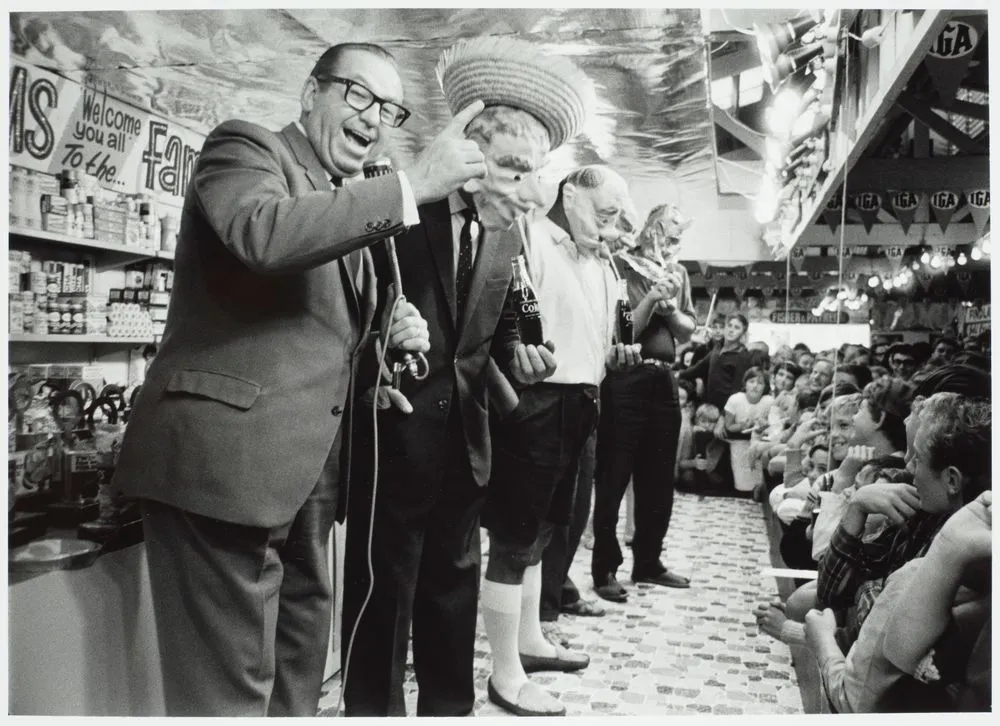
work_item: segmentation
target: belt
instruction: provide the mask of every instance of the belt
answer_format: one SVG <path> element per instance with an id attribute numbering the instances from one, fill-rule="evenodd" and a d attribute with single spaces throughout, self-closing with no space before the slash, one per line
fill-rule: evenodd
<path id="1" fill-rule="evenodd" d="M 655 367 L 659 367 L 670 368 L 671 363 L 660 359 L 652 358 L 646 358 L 641 361 L 641 364 Z"/>

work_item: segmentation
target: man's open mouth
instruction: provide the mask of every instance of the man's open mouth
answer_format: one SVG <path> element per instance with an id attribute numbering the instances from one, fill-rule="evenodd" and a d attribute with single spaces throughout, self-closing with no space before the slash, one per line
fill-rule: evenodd
<path id="1" fill-rule="evenodd" d="M 344 133 L 347 138 L 356 145 L 363 149 L 369 148 L 372 144 L 373 140 L 366 136 L 348 129 L 344 129 Z"/>

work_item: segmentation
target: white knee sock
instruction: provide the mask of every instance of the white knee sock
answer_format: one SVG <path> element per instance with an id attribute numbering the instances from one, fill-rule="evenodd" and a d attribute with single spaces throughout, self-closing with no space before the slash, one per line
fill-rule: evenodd
<path id="1" fill-rule="evenodd" d="M 486 632 L 493 656 L 493 671 L 491 679 L 495 688 L 506 698 L 516 702 L 519 690 L 528 679 L 521 665 L 518 650 L 518 631 L 522 604 L 521 585 L 507 585 L 485 579 L 481 588 L 480 598 L 481 610 Z"/>
<path id="2" fill-rule="evenodd" d="M 521 595 L 520 618 L 518 633 L 518 645 L 520 653 L 536 656 L 552 657 L 556 655 L 556 650 L 553 644 L 546 640 L 541 628 L 540 617 L 540 606 L 542 583 L 542 568 L 540 563 L 529 567 L 525 570 Z"/>

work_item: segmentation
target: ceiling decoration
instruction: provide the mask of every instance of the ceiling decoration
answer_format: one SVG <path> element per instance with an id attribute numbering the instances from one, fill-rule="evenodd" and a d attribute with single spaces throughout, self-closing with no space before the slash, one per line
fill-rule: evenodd
<path id="1" fill-rule="evenodd" d="M 225 119 L 241 116 L 272 128 L 279 128 L 298 117 L 300 88 L 315 59 L 331 44 L 349 40 L 381 43 L 397 57 L 402 72 L 407 104 L 414 113 L 404 128 L 391 135 L 389 153 L 398 164 L 406 164 L 450 117 L 433 72 L 440 53 L 461 37 L 514 34 L 546 45 L 551 51 L 572 58 L 598 83 L 601 113 L 585 134 L 554 160 L 559 167 L 603 161 L 612 164 L 630 179 L 710 173 L 711 125 L 706 103 L 705 56 L 699 10 L 615 9 L 464 9 L 241 10 L 11 13 L 11 50 L 26 60 L 81 82 L 103 87 L 204 133 Z"/>

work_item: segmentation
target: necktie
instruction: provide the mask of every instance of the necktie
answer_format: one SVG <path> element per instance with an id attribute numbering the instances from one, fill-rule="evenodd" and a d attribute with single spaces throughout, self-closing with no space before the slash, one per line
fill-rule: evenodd
<path id="1" fill-rule="evenodd" d="M 473 272 L 473 244 L 478 242 L 481 227 L 478 220 L 478 214 L 472 208 L 466 208 L 463 212 L 465 219 L 459 238 L 459 252 L 456 273 L 456 304 L 457 320 L 462 321 Z"/>

